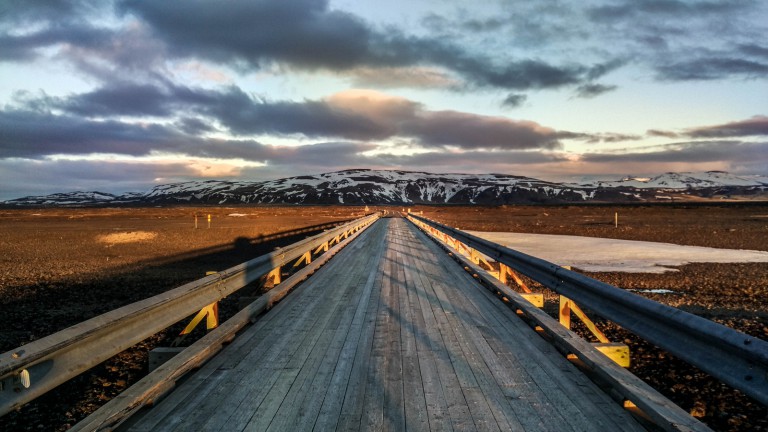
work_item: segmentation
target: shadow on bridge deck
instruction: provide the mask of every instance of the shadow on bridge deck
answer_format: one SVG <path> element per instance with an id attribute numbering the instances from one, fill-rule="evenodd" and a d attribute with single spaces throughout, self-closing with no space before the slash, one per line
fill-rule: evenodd
<path id="1" fill-rule="evenodd" d="M 512 310 L 491 295 L 404 219 L 382 219 L 368 230 L 180 386 L 164 400 L 131 421 L 130 430 L 455 430 L 641 430 L 633 418 L 519 319 Z"/>

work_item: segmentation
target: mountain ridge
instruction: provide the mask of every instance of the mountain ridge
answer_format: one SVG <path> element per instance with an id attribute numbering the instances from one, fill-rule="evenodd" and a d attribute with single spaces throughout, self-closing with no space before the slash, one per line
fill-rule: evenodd
<path id="1" fill-rule="evenodd" d="M 95 191 L 62 193 L 25 197 L 1 202 L 6 206 L 74 206 L 95 205 L 244 204 L 338 204 L 342 205 L 373 204 L 475 204 L 490 205 L 513 204 L 546 204 L 592 202 L 649 202 L 691 198 L 707 199 L 729 197 L 735 195 L 768 199 L 768 176 L 737 176 L 721 171 L 710 171 L 702 173 L 667 173 L 652 177 L 627 177 L 614 181 L 599 180 L 583 183 L 563 183 L 505 174 L 438 174 L 413 171 L 390 170 L 351 169 L 313 175 L 306 175 L 263 181 L 199 180 L 158 185 L 143 193 L 135 192 L 117 195 Z"/>

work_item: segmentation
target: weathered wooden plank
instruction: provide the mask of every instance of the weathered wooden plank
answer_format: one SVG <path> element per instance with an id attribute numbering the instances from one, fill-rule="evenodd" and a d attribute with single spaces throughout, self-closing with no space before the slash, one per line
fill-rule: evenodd
<path id="1" fill-rule="evenodd" d="M 322 397 L 337 361 L 340 352 L 349 329 L 348 323 L 351 321 L 363 291 L 356 289 L 363 274 L 358 271 L 349 271 L 349 268 L 362 269 L 369 267 L 370 255 L 355 253 L 348 255 L 347 266 L 333 269 L 343 273 L 329 272 L 325 277 L 338 285 L 329 287 L 330 290 L 340 294 L 338 304 L 334 312 L 320 330 L 322 335 L 312 347 L 310 356 L 306 359 L 294 358 L 288 364 L 289 368 L 294 366 L 302 369 L 281 400 L 281 391 L 276 394 L 275 401 L 279 401 L 279 407 L 270 421 L 266 416 L 262 419 L 254 419 L 246 426 L 246 430 L 265 430 L 265 425 L 269 425 L 268 430 L 295 430 L 293 426 L 295 422 L 304 420 L 313 425 L 323 399 Z M 259 407 L 259 411 L 268 411 L 270 410 Z M 297 413 L 304 414 L 302 419 Z M 326 289 L 326 298 L 330 296 Z"/>
<path id="2" fill-rule="evenodd" d="M 442 342 L 432 338 L 439 338 L 439 331 L 434 323 L 434 317 L 428 304 L 429 298 L 421 279 L 418 275 L 413 275 L 415 266 L 410 255 L 406 255 L 403 260 L 407 269 L 404 274 L 409 290 L 409 299 L 412 303 L 414 326 L 417 352 L 427 414 L 430 430 L 435 431 L 447 431 L 452 430 L 445 397 L 440 379 L 432 345 Z M 425 319 L 425 314 L 429 315 L 429 320 Z"/>
<path id="3" fill-rule="evenodd" d="M 513 414 L 503 412 L 506 407 L 502 404 L 494 402 L 492 398 L 486 396 L 491 387 L 497 384 L 488 377 L 490 373 L 476 350 L 467 343 L 465 331 L 457 315 L 461 313 L 462 306 L 455 306 L 448 298 L 446 284 L 433 278 L 432 286 L 437 297 L 438 302 L 443 309 L 445 324 L 440 330 L 448 334 L 448 341 L 452 345 L 449 349 L 453 351 L 452 363 L 466 369 L 461 369 L 465 376 L 465 381 L 462 385 L 462 391 L 468 404 L 475 425 L 478 430 L 512 430 L 516 422 Z M 501 410 L 498 418 L 494 417 L 494 411 Z M 497 398 L 504 399 L 499 389 Z M 512 420 L 512 426 L 507 419 L 507 414 Z M 443 277 L 450 276 L 450 273 L 443 273 Z M 455 359 L 459 359 L 458 363 Z"/>
<path id="4" fill-rule="evenodd" d="M 437 416 L 443 413 L 443 400 L 448 414 L 450 428 L 457 431 L 468 431 L 475 430 L 474 424 L 456 372 L 448 351 L 448 347 L 438 321 L 441 316 L 444 320 L 444 313 L 440 313 L 435 310 L 434 305 L 439 302 L 431 284 L 430 274 L 418 265 L 419 260 L 424 256 L 420 253 L 407 261 L 411 267 L 415 285 L 419 287 L 422 314 L 425 324 L 425 333 L 428 341 L 429 351 L 433 354 L 434 364 L 440 384 L 440 391 L 434 393 L 437 398 L 435 407 Z M 435 419 L 434 415 L 430 418 Z"/>
<path id="5" fill-rule="evenodd" d="M 363 325 L 363 333 L 356 347 L 355 356 L 347 383 L 336 429 L 340 431 L 359 431 L 363 410 L 364 402 L 370 389 L 367 388 L 368 378 L 368 368 L 371 363 L 375 329 L 378 321 L 383 273 L 378 271 L 374 280 L 373 293 Z M 324 422 L 333 423 L 334 420 L 330 412 Z M 319 422 L 318 425 L 325 424 Z"/>
<path id="6" fill-rule="evenodd" d="M 276 419 L 270 425 L 269 430 L 283 430 L 287 431 L 302 430 L 308 430 L 314 425 L 323 402 L 331 379 L 336 369 L 339 365 L 339 357 L 347 339 L 353 328 L 354 317 L 361 315 L 370 296 L 370 289 L 356 289 L 347 293 L 342 303 L 346 304 L 342 313 L 338 315 L 325 327 L 329 330 L 336 330 L 333 339 L 329 344 L 318 343 L 315 348 L 313 354 L 319 361 L 318 367 L 310 366 L 308 361 L 302 369 L 302 374 L 306 374 L 308 378 L 301 387 L 294 384 L 291 391 L 294 398 L 293 403 L 282 403 Z M 352 276 L 347 283 L 354 287 L 360 286 L 365 276 L 364 272 L 350 272 Z M 372 260 L 376 258 L 375 254 L 362 254 L 362 269 L 370 268 Z"/>
<path id="7" fill-rule="evenodd" d="M 413 298 L 414 287 L 408 284 L 406 276 L 405 251 L 402 244 L 395 244 L 394 248 L 398 269 L 399 289 L 399 308 L 402 319 L 400 335 L 400 348 L 402 359 L 403 405 L 405 409 L 405 425 L 409 431 L 429 431 L 425 398 L 416 343 L 416 332 L 421 330 L 415 327 L 415 305 L 418 301 Z"/>
<path id="8" fill-rule="evenodd" d="M 383 431 L 403 431 L 405 427 L 405 415 L 403 403 L 403 382 L 402 359 L 400 348 L 400 329 L 403 322 L 399 306 L 399 287 L 398 272 L 395 253 L 393 249 L 389 247 L 387 254 L 389 269 L 389 278 L 384 281 L 389 283 L 388 295 L 385 299 L 385 306 L 388 310 L 387 331 L 387 342 L 385 356 L 386 377 L 383 381 L 384 389 L 384 408 Z"/>
<path id="9" fill-rule="evenodd" d="M 315 397 L 311 400 L 322 402 L 318 413 L 312 424 L 308 421 L 313 417 L 304 413 L 315 408 L 309 407 L 299 411 L 299 417 L 295 423 L 293 430 L 308 430 L 314 426 L 315 430 L 334 430 L 338 423 L 342 406 L 348 386 L 353 385 L 352 376 L 360 377 L 353 374 L 353 366 L 357 351 L 366 345 L 364 340 L 361 348 L 361 342 L 365 337 L 365 329 L 373 326 L 366 326 L 366 317 L 370 314 L 373 307 L 377 307 L 378 297 L 373 289 L 379 263 L 384 250 L 383 242 L 374 240 L 373 246 L 378 245 L 380 246 L 370 251 L 371 261 L 367 267 L 368 271 L 360 300 L 357 305 L 346 339 L 337 360 L 330 382 L 327 386 L 327 391 L 322 399 Z M 384 229 L 376 235 L 382 240 Z M 366 275 L 362 271 L 360 275 Z"/>

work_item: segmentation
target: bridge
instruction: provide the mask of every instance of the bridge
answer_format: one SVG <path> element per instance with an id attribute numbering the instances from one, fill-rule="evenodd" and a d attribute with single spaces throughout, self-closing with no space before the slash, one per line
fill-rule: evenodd
<path id="1" fill-rule="evenodd" d="M 93 319 L 0 356 L 0 412 L 7 412 L 161 329 L 199 310 L 194 322 L 206 321 L 213 330 L 77 425 L 74 430 L 229 430 L 414 430 L 587 431 L 598 430 L 710 430 L 618 364 L 623 351 L 612 343 L 590 344 L 536 306 L 535 297 L 509 288 L 508 279 L 520 280 L 518 272 L 536 279 L 566 296 L 560 306 L 593 324 L 577 304 L 608 317 L 662 346 L 682 345 L 693 363 L 765 403 L 768 343 L 636 296 L 417 216 L 384 218 L 374 214 L 171 291 Z M 216 301 L 259 279 L 277 284 L 225 323 L 216 322 Z"/>

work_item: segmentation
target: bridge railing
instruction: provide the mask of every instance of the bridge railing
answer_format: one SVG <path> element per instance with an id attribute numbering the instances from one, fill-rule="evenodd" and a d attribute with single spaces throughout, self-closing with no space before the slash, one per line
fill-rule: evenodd
<path id="1" fill-rule="evenodd" d="M 420 225 L 440 232 L 461 242 L 483 254 L 540 283 L 544 286 L 591 310 L 596 314 L 617 324 L 754 398 L 763 404 L 768 405 L 768 342 L 700 317 L 651 300 L 569 270 L 552 263 L 514 250 L 420 216 L 409 214 L 410 219 Z"/>
<path id="2" fill-rule="evenodd" d="M 90 319 L 0 355 L 0 416 L 15 409 L 98 364 L 158 332 L 198 312 L 269 273 L 279 280 L 281 267 L 299 259 L 309 264 L 314 255 L 327 251 L 331 245 L 340 243 L 377 220 L 380 214 L 376 213 L 350 222 L 286 247 L 141 301 L 133 303 Z"/>

